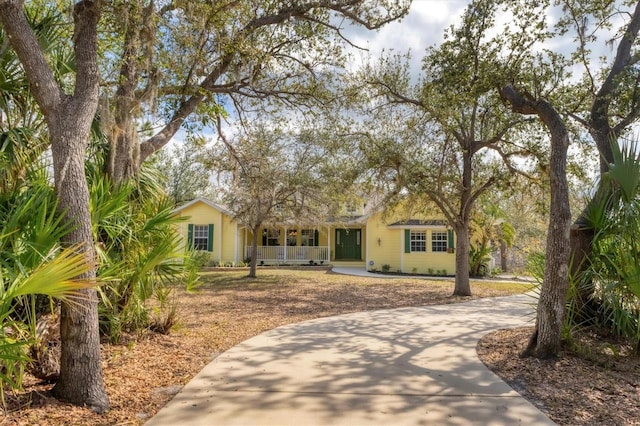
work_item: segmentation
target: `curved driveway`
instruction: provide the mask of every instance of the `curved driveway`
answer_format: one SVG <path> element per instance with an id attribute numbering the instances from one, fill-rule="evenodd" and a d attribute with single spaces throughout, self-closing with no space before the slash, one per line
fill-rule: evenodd
<path id="1" fill-rule="evenodd" d="M 523 295 L 507 297 L 475 300 L 467 303 L 362 312 L 318 319 L 280 327 L 247 340 L 222 354 L 207 366 L 146 425 L 405 425 L 536 425 L 553 424 L 546 416 L 485 367 L 477 357 L 475 348 L 479 338 L 493 330 L 524 325 L 533 321 L 532 297 Z"/>

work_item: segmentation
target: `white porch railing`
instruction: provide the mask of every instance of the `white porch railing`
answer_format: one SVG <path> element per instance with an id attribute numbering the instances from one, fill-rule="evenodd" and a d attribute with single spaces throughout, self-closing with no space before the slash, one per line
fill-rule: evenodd
<path id="1" fill-rule="evenodd" d="M 322 262 L 329 263 L 329 248 L 325 246 L 257 246 L 257 257 L 258 263 L 275 264 L 293 263 L 302 264 L 313 262 L 320 264 Z M 252 247 L 246 247 L 245 258 L 252 258 Z"/>

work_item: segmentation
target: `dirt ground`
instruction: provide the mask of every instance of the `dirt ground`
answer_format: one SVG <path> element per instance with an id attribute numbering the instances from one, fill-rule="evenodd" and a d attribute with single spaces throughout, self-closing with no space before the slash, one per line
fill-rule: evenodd
<path id="1" fill-rule="evenodd" d="M 385 279 L 342 276 L 322 270 L 266 270 L 259 270 L 257 279 L 245 279 L 246 271 L 216 272 L 203 275 L 204 284 L 195 294 L 177 290 L 179 321 L 169 334 L 147 334 L 130 336 L 119 345 L 103 344 L 103 371 L 111 405 L 110 411 L 101 415 L 56 400 L 49 395 L 51 385 L 39 383 L 27 376 L 23 392 L 7 395 L 7 410 L 0 420 L 0 425 L 139 425 L 154 414 L 213 358 L 241 341 L 274 327 L 319 317 L 366 310 L 453 303 L 469 300 L 469 298 L 452 298 L 453 283 L 420 279 Z M 527 338 L 527 330 L 493 332 L 479 343 L 478 349 L 484 362 L 560 424 L 640 424 L 639 375 L 639 360 L 610 346 L 607 357 L 579 355 L 569 351 L 559 360 L 546 363 L 517 357 Z M 500 296 L 523 292 L 525 286 L 500 283 L 473 284 L 474 298 Z"/>
<path id="2" fill-rule="evenodd" d="M 565 343 L 565 347 L 558 359 L 542 360 L 518 357 L 525 347 L 534 328 L 524 328 L 496 331 L 482 338 L 477 347 L 480 358 L 491 370 L 550 417 L 555 422 L 562 425 L 640 425 L 640 357 L 632 355 L 630 347 L 612 340 L 589 334 L 576 335 L 574 344 Z"/>

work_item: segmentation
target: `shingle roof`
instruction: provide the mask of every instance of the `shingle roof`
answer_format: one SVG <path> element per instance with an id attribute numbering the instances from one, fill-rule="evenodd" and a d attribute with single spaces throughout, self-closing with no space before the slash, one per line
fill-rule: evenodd
<path id="1" fill-rule="evenodd" d="M 232 216 L 232 213 L 225 207 L 219 204 L 207 199 L 203 197 L 199 197 L 187 203 L 175 208 L 172 213 L 176 213 L 199 202 L 202 202 L 219 211 L 229 216 Z"/>
<path id="2" fill-rule="evenodd" d="M 433 227 L 437 226 L 438 227 L 447 226 L 447 221 L 440 219 L 430 219 L 426 220 L 418 219 L 409 219 L 407 220 L 399 221 L 388 225 L 388 227 L 397 227 L 401 228 L 414 227 Z"/>

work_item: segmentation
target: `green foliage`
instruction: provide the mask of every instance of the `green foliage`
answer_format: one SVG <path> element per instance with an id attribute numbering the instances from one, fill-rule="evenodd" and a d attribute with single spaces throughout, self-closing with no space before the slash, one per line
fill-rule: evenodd
<path id="1" fill-rule="evenodd" d="M 22 377 L 29 359 L 28 354 L 30 346 L 35 342 L 36 319 L 49 298 L 53 297 L 73 303 L 75 290 L 95 285 L 95 283 L 73 279 L 91 269 L 85 256 L 74 247 L 62 250 L 58 241 L 70 229 L 63 224 L 56 210 L 55 198 L 51 188 L 36 182 L 34 186 L 22 187 L 18 190 L 0 193 L 0 366 L 0 398 L 4 404 L 5 385 L 15 390 L 21 387 Z"/>
<path id="2" fill-rule="evenodd" d="M 52 297 L 73 303 L 75 290 L 95 285 L 95 282 L 83 282 L 73 278 L 89 271 L 90 267 L 84 255 L 77 253 L 77 247 L 62 249 L 59 241 L 70 229 L 62 220 L 62 215 L 58 214 L 54 193 L 49 184 L 48 169 L 43 166 L 43 154 L 49 143 L 43 116 L 39 112 L 31 93 L 22 67 L 14 51 L 8 48 L 9 44 L 5 33 L 0 27 L 0 141 L 0 396 L 3 402 L 6 388 L 20 388 L 31 345 L 36 344 L 36 321 L 42 313 L 55 307 Z M 34 31 L 55 78 L 65 90 L 71 86 L 67 78 L 74 69 L 73 51 L 70 47 L 70 26 L 66 25 L 65 16 L 50 9 L 51 4 L 40 2 L 29 2 L 25 9 L 26 17 Z"/>
<path id="3" fill-rule="evenodd" d="M 478 246 L 471 245 L 469 252 L 469 272 L 470 276 L 487 276 L 489 272 L 489 264 L 491 260 L 491 255 L 492 251 L 490 246 L 482 245 L 476 245 Z"/>
<path id="4" fill-rule="evenodd" d="M 545 258 L 544 252 L 540 251 L 536 251 L 529 254 L 527 261 L 527 273 L 536 280 L 537 285 L 539 286 L 542 284 L 544 276 Z"/>
<path id="5" fill-rule="evenodd" d="M 390 271 L 390 266 L 389 264 L 385 264 L 381 266 L 381 268 L 382 272 L 386 273 Z"/>
<path id="6" fill-rule="evenodd" d="M 101 302 L 99 306 L 101 331 L 113 341 L 118 341 L 123 332 L 132 332 L 150 329 L 167 331 L 175 319 L 175 299 L 171 297 L 174 284 L 185 282 L 188 288 L 192 288 L 198 277 L 194 273 L 197 264 L 187 255 L 183 263 L 184 254 L 178 252 L 179 239 L 174 226 L 179 219 L 172 216 L 173 203 L 162 195 L 163 191 L 151 183 L 158 180 L 151 170 L 144 170 L 138 184 L 128 183 L 115 185 L 95 167 L 91 180 L 91 208 L 96 249 L 100 262 L 97 276 L 106 284 L 100 292 Z"/>
<path id="7" fill-rule="evenodd" d="M 486 276 L 491 274 L 490 266 L 491 256 L 494 250 L 494 246 L 503 242 L 507 247 L 511 247 L 515 239 L 515 228 L 510 222 L 506 221 L 506 217 L 505 212 L 501 209 L 496 201 L 484 196 L 481 200 L 485 203 L 472 219 L 470 228 L 472 234 L 475 238 L 475 244 L 470 244 L 469 263 L 471 276 Z"/>
<path id="8" fill-rule="evenodd" d="M 613 143 L 614 163 L 609 165 L 609 171 L 602 176 L 602 181 L 594 200 L 598 201 L 590 204 L 587 217 L 594 232 L 593 249 L 591 261 L 580 282 L 575 282 L 573 291 L 576 295 L 579 286 L 589 286 L 594 290 L 593 297 L 580 305 L 576 305 L 576 297 L 572 297 L 568 317 L 569 327 L 593 327 L 606 330 L 629 341 L 636 349 L 640 351 L 640 241 L 637 237 L 640 233 L 640 155 L 638 143 L 629 143 L 621 147 Z"/>
<path id="9" fill-rule="evenodd" d="M 160 151 L 155 155 L 154 160 L 164 179 L 167 193 L 176 206 L 200 196 L 206 196 L 210 186 L 209 177 L 211 173 L 211 169 L 208 164 L 210 161 L 204 139 L 189 134 L 184 142 L 170 151 Z"/>

